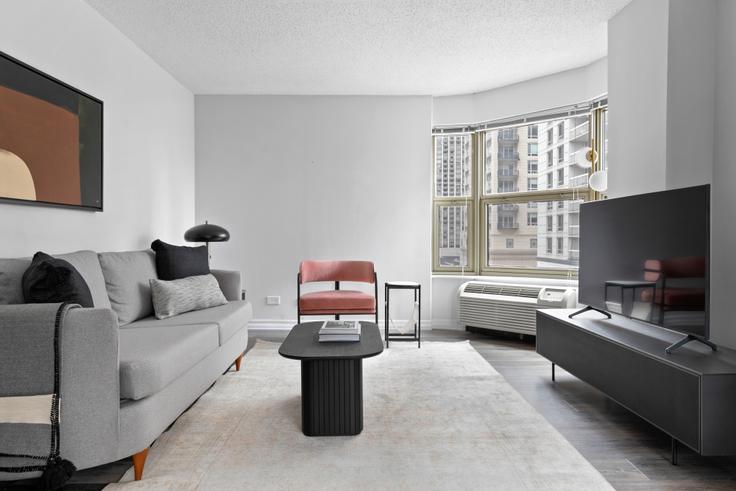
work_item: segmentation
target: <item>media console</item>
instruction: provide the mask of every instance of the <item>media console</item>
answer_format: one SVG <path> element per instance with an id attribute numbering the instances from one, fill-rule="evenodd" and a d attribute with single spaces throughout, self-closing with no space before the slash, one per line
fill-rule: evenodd
<path id="1" fill-rule="evenodd" d="M 537 310 L 537 328 L 536 351 L 552 362 L 552 378 L 555 364 L 601 391 L 609 397 L 669 435 L 672 439 L 672 463 L 676 465 L 678 442 L 705 456 L 736 455 L 736 351 L 724 347 L 714 352 L 708 347 L 697 344 L 688 345 L 670 354 L 665 353 L 666 347 L 681 339 L 682 334 L 638 321 L 618 316 L 608 319 L 593 311 L 571 319 L 567 316 L 575 311 L 568 309 Z"/>

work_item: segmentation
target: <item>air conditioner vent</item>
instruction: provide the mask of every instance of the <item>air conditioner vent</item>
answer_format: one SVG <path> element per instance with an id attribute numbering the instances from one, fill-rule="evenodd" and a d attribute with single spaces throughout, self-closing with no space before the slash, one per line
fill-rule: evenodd
<path id="1" fill-rule="evenodd" d="M 508 285 L 474 282 L 470 282 L 465 285 L 463 292 L 468 293 L 488 295 L 499 295 L 513 297 L 538 298 L 541 287 L 531 287 Z"/>
<path id="2" fill-rule="evenodd" d="M 576 305 L 576 292 L 574 288 L 548 288 L 543 286 L 527 285 L 516 285 L 475 281 L 466 283 L 461 286 L 459 292 L 459 316 L 461 325 L 482 328 L 528 334 L 536 334 L 536 309 L 541 308 L 570 308 Z"/>

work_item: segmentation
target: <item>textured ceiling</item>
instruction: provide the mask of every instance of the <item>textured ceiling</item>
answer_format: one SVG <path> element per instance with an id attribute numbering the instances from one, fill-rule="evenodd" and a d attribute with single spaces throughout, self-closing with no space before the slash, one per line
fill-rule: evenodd
<path id="1" fill-rule="evenodd" d="M 441 95 L 475 92 L 584 65 L 606 55 L 606 21 L 631 0 L 204 0 L 86 0 L 91 5 L 187 87 L 197 94 L 338 94 Z"/>

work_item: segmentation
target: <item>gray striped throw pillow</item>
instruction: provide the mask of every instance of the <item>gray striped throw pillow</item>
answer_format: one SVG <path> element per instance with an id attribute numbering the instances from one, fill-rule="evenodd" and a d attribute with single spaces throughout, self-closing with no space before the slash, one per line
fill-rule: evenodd
<path id="1" fill-rule="evenodd" d="M 155 315 L 158 319 L 162 319 L 186 312 L 200 310 L 225 304 L 227 300 L 222 292 L 216 279 L 212 274 L 187 277 L 170 281 L 155 279 L 150 279 L 150 284 Z"/>

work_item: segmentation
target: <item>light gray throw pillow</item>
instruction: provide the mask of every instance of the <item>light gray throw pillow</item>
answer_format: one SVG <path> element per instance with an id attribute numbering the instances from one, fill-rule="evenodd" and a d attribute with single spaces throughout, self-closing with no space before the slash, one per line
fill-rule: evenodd
<path id="1" fill-rule="evenodd" d="M 227 300 L 221 290 L 216 278 L 211 274 L 188 277 L 170 281 L 151 279 L 150 284 L 155 315 L 158 319 L 162 319 L 186 312 L 200 310 L 225 304 Z"/>

